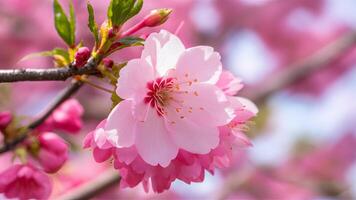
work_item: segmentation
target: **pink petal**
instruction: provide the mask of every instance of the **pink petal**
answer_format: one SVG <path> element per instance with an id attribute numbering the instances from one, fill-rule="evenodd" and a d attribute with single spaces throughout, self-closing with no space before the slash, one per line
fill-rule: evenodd
<path id="1" fill-rule="evenodd" d="M 235 142 L 235 144 L 239 147 L 247 147 L 252 146 L 252 144 L 250 140 L 244 133 L 237 131 L 232 131 L 233 135 L 236 137 Z"/>
<path id="2" fill-rule="evenodd" d="M 177 146 L 182 149 L 188 151 L 192 153 L 204 154 L 209 153 L 211 149 L 215 148 L 219 142 L 219 131 L 217 127 L 205 126 L 200 125 L 196 124 L 187 118 L 182 118 L 177 115 L 170 115 L 167 122 L 167 126 L 170 132 L 170 134 Z"/>
<path id="3" fill-rule="evenodd" d="M 146 39 L 145 44 L 145 48 L 143 51 L 141 59 L 145 59 L 149 60 L 153 67 L 154 66 L 158 76 L 162 76 L 166 74 L 169 69 L 175 68 L 177 62 L 180 55 L 184 52 L 185 48 L 184 46 L 178 37 L 165 30 L 161 30 L 160 33 L 153 33 Z"/>
<path id="4" fill-rule="evenodd" d="M 223 70 L 217 83 L 216 84 L 220 89 L 224 91 L 225 94 L 230 95 L 232 96 L 237 94 L 237 92 L 243 88 L 243 84 L 241 83 L 241 79 L 236 78 L 232 73 L 226 70 Z"/>
<path id="5" fill-rule="evenodd" d="M 241 97 L 237 97 L 237 98 L 241 104 L 245 107 L 245 109 L 250 111 L 255 114 L 259 113 L 258 112 L 258 109 L 256 105 L 251 101 L 248 99 Z"/>
<path id="6" fill-rule="evenodd" d="M 137 122 L 135 131 L 136 135 L 136 147 L 139 154 L 143 160 L 151 165 L 160 165 L 163 167 L 167 167 L 170 163 L 171 160 L 175 158 L 178 152 L 178 148 L 173 142 L 166 128 L 164 123 L 164 119 L 158 115 L 154 109 L 150 108 L 148 112 L 148 116 L 146 122 Z"/>
<path id="7" fill-rule="evenodd" d="M 110 149 L 104 149 L 94 148 L 93 153 L 94 158 L 96 162 L 100 163 L 105 161 L 110 158 L 112 154 L 112 150 Z"/>
<path id="8" fill-rule="evenodd" d="M 107 122 L 105 128 L 106 131 L 115 130 L 117 131 L 118 137 L 117 143 L 118 147 L 129 147 L 134 143 L 134 139 L 135 137 L 133 129 L 135 125 L 135 121 L 132 114 L 132 101 L 128 100 L 123 100 L 125 101 L 120 102 L 111 112 L 108 117 Z"/>
<path id="9" fill-rule="evenodd" d="M 107 149 L 113 147 L 109 141 L 109 139 L 107 133 L 103 128 L 99 128 L 94 131 L 94 140 L 96 145 L 101 149 Z M 113 130 L 112 131 L 117 135 L 117 131 Z M 116 142 L 118 137 L 116 137 Z"/>
<path id="10" fill-rule="evenodd" d="M 179 112 L 177 112 L 176 107 L 173 107 L 174 112 L 172 113 L 188 118 L 198 125 L 204 126 L 208 126 L 213 127 L 225 125 L 231 121 L 235 117 L 234 110 L 230 105 L 230 103 L 223 92 L 214 85 L 208 84 L 193 84 L 190 86 L 186 86 L 181 89 L 189 92 L 186 94 L 180 94 L 175 96 L 174 98 L 183 101 L 182 105 L 184 106 L 182 109 L 178 109 Z"/>
<path id="11" fill-rule="evenodd" d="M 144 95 L 146 95 L 147 88 L 146 87 L 147 82 L 148 82 L 154 79 L 153 72 L 153 68 L 143 59 L 136 59 L 129 61 L 127 65 L 120 71 L 120 76 L 118 80 L 117 90 L 116 91 L 119 96 L 124 99 L 133 98 L 137 97 L 138 99 L 142 99 Z"/>
<path id="12" fill-rule="evenodd" d="M 93 141 L 93 137 L 94 131 L 93 131 L 89 133 L 85 136 L 83 143 L 83 148 L 88 148 L 92 146 Z"/>
<path id="13" fill-rule="evenodd" d="M 214 84 L 218 81 L 222 70 L 222 66 L 219 53 L 214 52 L 213 48 L 205 46 L 198 46 L 192 48 L 186 49 L 179 59 L 177 63 L 176 73 L 179 80 L 193 81 L 202 82 L 208 82 Z"/>
<path id="14" fill-rule="evenodd" d="M 115 156 L 119 161 L 124 163 L 128 165 L 129 164 L 135 160 L 137 155 L 137 151 L 134 146 L 129 148 L 117 148 L 115 152 Z"/>

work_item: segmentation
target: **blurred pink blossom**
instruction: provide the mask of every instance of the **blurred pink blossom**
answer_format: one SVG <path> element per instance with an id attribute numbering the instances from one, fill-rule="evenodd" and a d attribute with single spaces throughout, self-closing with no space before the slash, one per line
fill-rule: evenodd
<path id="1" fill-rule="evenodd" d="M 12 166 L 0 174 L 0 193 L 2 193 L 8 198 L 17 198 L 21 200 L 33 199 L 37 199 L 41 200 L 48 199 L 52 189 L 52 185 L 48 176 L 33 166 L 28 164 L 24 165 L 17 164 Z"/>
<path id="2" fill-rule="evenodd" d="M 347 169 L 348 170 L 356 160 L 356 137 L 352 134 L 347 134 L 339 140 L 333 144 L 329 145 L 325 145 L 303 156 L 297 157 L 289 161 L 286 165 L 286 173 L 292 171 L 300 176 L 307 177 L 308 179 L 312 179 L 327 182 L 338 182 L 340 183 L 345 182 Z"/>
<path id="3" fill-rule="evenodd" d="M 82 126 L 82 122 L 81 118 L 84 112 L 83 108 L 79 102 L 75 99 L 70 99 L 65 102 L 55 110 L 51 116 L 37 129 L 43 132 L 43 131 L 62 130 L 73 134 L 77 133 L 81 130 Z"/>
<path id="4" fill-rule="evenodd" d="M 44 132 L 39 135 L 38 138 L 40 146 L 40 149 L 37 156 L 39 162 L 43 168 L 45 172 L 50 173 L 54 173 L 58 171 L 63 165 L 66 161 L 68 157 L 68 146 L 64 140 L 54 133 L 48 132 Z"/>
<path id="5" fill-rule="evenodd" d="M 284 177 L 278 177 L 278 171 L 270 171 L 267 169 L 265 170 L 257 169 L 252 171 L 248 179 L 230 195 L 228 199 L 244 199 L 248 200 L 267 199 L 278 199 L 299 200 L 301 199 L 306 200 L 310 200 L 315 198 L 313 191 L 306 187 L 293 182 Z"/>

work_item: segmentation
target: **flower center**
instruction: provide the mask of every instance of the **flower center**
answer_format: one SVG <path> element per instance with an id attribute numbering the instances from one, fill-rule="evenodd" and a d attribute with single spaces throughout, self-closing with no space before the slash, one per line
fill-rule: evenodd
<path id="1" fill-rule="evenodd" d="M 172 99 L 171 95 L 174 85 L 173 79 L 171 78 L 165 78 L 167 79 L 162 78 L 158 78 L 154 81 L 148 82 L 147 85 L 148 91 L 144 100 L 145 103 L 156 109 L 158 115 L 162 116 L 164 113 L 164 107 L 166 107 L 169 103 L 170 99 Z"/>

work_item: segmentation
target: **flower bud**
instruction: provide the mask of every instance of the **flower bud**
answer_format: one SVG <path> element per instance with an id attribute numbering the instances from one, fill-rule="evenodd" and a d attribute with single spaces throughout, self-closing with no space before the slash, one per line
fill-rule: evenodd
<path id="1" fill-rule="evenodd" d="M 172 11 L 172 9 L 154 9 L 156 10 L 152 10 L 150 14 L 144 18 L 143 22 L 144 26 L 148 27 L 152 27 L 157 26 L 162 24 L 167 20 L 169 16 Z"/>
<path id="2" fill-rule="evenodd" d="M 63 165 L 67 159 L 68 155 L 68 147 L 65 141 L 54 133 L 48 132 L 44 132 L 46 133 L 43 133 L 38 136 L 39 144 L 40 148 L 37 156 L 39 162 L 42 166 L 45 172 L 50 173 L 54 173 L 58 171 Z"/>
<path id="3" fill-rule="evenodd" d="M 10 112 L 6 111 L 2 112 L 0 112 L 0 130 L 3 130 L 4 129 L 11 123 L 12 119 L 12 114 Z"/>
<path id="4" fill-rule="evenodd" d="M 114 63 L 113 60 L 112 60 L 108 58 L 104 58 L 102 62 L 105 67 L 111 69 L 112 68 Z"/>
<path id="5" fill-rule="evenodd" d="M 89 48 L 87 47 L 83 47 L 79 48 L 75 55 L 75 61 L 76 67 L 83 67 L 86 63 L 87 61 L 90 57 L 91 53 Z"/>
<path id="6" fill-rule="evenodd" d="M 7 198 L 12 199 L 16 198 L 21 200 L 28 199 L 48 199 L 51 193 L 52 189 L 52 185 L 48 176 L 40 170 L 29 164 L 22 165 L 18 164 L 17 165 L 13 165 L 9 168 L 0 174 L 0 193 L 4 195 Z"/>

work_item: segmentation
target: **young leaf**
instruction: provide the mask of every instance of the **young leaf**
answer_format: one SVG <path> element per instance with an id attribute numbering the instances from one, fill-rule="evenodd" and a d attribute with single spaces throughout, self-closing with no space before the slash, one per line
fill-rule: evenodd
<path id="1" fill-rule="evenodd" d="M 54 0 L 53 6 L 54 10 L 54 15 L 55 27 L 57 31 L 60 36 L 69 46 L 73 46 L 74 44 L 74 39 L 71 35 L 75 33 L 72 30 L 72 26 L 63 10 L 62 6 L 59 4 L 58 0 Z"/>
<path id="2" fill-rule="evenodd" d="M 74 8 L 72 0 L 70 0 L 69 8 L 70 10 L 70 18 L 69 22 L 70 20 L 71 34 L 71 39 L 73 42 L 73 46 L 75 43 L 75 35 L 76 25 L 76 21 L 75 17 Z"/>
<path id="3" fill-rule="evenodd" d="M 138 14 L 141 10 L 143 5 L 143 0 L 137 0 L 135 4 L 130 13 L 129 18 L 129 19 L 133 17 Z"/>
<path id="4" fill-rule="evenodd" d="M 94 14 L 94 10 L 92 6 L 89 2 L 88 0 L 87 4 L 87 8 L 89 16 L 88 19 L 88 26 L 91 32 L 92 32 L 95 39 L 96 44 L 100 43 L 99 42 L 98 27 L 98 26 L 95 21 Z"/>
<path id="5" fill-rule="evenodd" d="M 143 0 L 111 0 L 110 5 L 107 12 L 108 18 L 112 26 L 120 26 L 122 25 L 128 20 L 137 14 L 141 9 L 143 4 Z"/>
<path id="6" fill-rule="evenodd" d="M 131 46 L 136 46 L 143 45 L 143 44 L 145 40 L 141 38 L 137 37 L 130 36 L 122 38 L 118 41 L 118 42 L 122 44 L 122 45 Z"/>
<path id="7" fill-rule="evenodd" d="M 67 51 L 63 49 L 59 48 L 56 48 L 50 51 L 46 51 L 34 53 L 27 55 L 20 60 L 19 62 L 27 60 L 38 57 L 52 57 L 56 55 L 58 55 L 64 57 L 67 62 L 69 62 L 69 55 Z"/>

